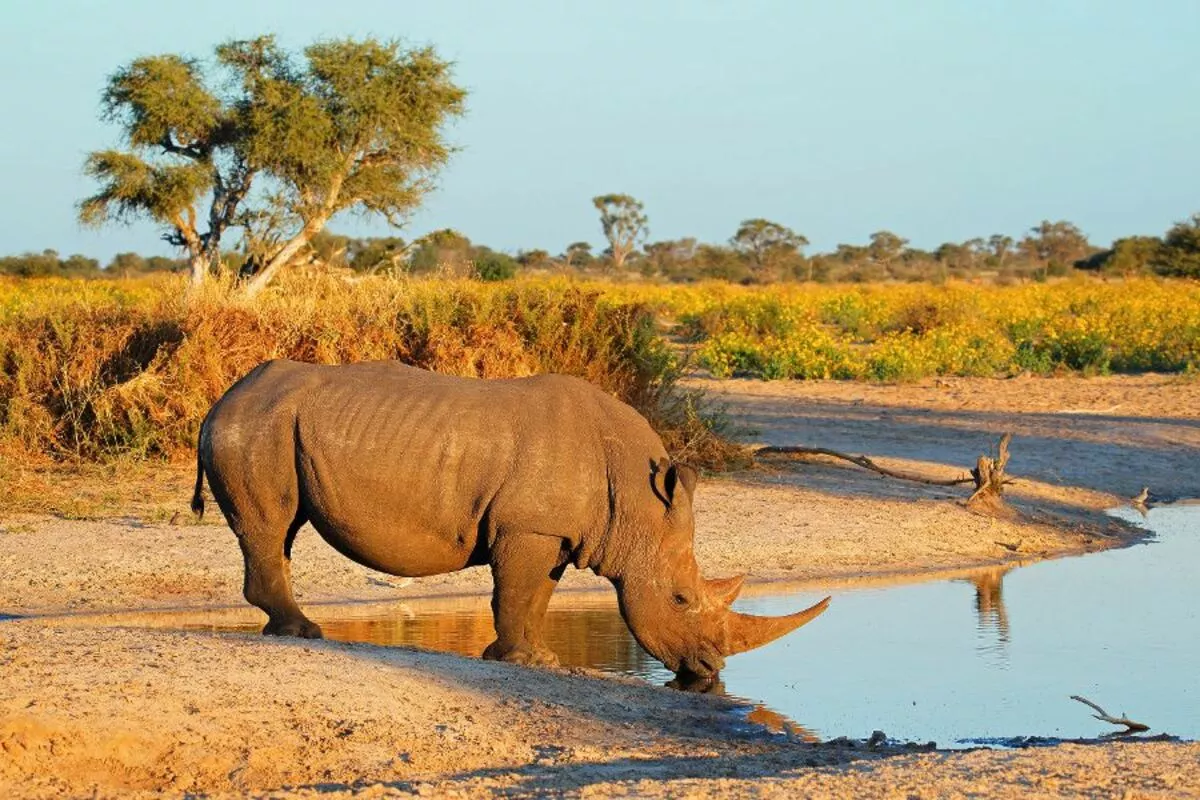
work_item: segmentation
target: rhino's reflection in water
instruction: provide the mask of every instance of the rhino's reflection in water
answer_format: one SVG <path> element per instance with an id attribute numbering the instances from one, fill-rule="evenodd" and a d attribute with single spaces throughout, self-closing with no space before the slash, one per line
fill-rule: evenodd
<path id="1" fill-rule="evenodd" d="M 459 600 L 398 604 L 367 609 L 313 608 L 313 615 L 329 639 L 392 646 L 413 646 L 477 658 L 495 637 L 491 609 L 485 600 Z M 549 608 L 545 633 L 548 646 L 558 655 L 562 666 L 586 667 L 619 674 L 637 676 L 658 683 L 671 674 L 637 645 L 614 604 L 590 601 L 586 603 L 567 597 L 559 608 Z M 746 720 L 770 731 L 817 742 L 818 736 L 783 715 L 761 704 L 754 704 L 746 714 Z M 718 678 L 674 678 L 662 684 L 683 691 L 727 695 L 724 683 Z M 262 626 L 240 621 L 236 623 L 186 624 L 185 628 L 257 633 Z"/>
<path id="2" fill-rule="evenodd" d="M 329 639 L 385 645 L 414 646 L 478 658 L 495 637 L 491 608 L 485 599 L 464 599 L 452 601 L 419 601 L 366 608 L 312 607 L 312 613 Z M 558 655 L 562 665 L 594 668 L 618 673 L 649 677 L 663 668 L 637 646 L 613 603 L 573 603 L 568 599 L 563 607 L 549 609 L 545 632 L 547 644 Z M 262 623 L 240 623 L 233 624 L 189 624 L 184 627 L 226 631 L 259 632 Z"/>
<path id="3" fill-rule="evenodd" d="M 1152 545 L 1038 563 L 1019 568 L 1000 567 L 958 572 L 936 581 L 917 583 L 868 581 L 840 584 L 829 613 L 817 624 L 766 647 L 734 657 L 716 680 L 698 683 L 676 679 L 634 643 L 611 595 L 564 592 L 552 598 L 546 628 L 547 642 L 563 663 L 641 678 L 655 684 L 745 698 L 744 719 L 799 738 L 848 736 L 865 739 L 875 729 L 901 740 L 929 741 L 952 746 L 959 740 L 1032 734 L 1088 738 L 1106 730 L 1067 697 L 1081 691 L 1098 701 L 1123 705 L 1171 734 L 1200 737 L 1192 696 L 1196 663 L 1200 663 L 1200 639 L 1193 634 L 1200 589 L 1193 566 L 1200 561 L 1200 506 L 1149 509 L 1148 524 L 1157 537 Z M 368 606 L 345 604 L 309 607 L 330 638 L 433 649 L 478 657 L 494 636 L 488 599 L 421 599 Z M 133 624 L 258 633 L 264 620 L 256 610 L 153 615 Z M 778 587 L 778 593 L 744 593 L 738 610 L 769 615 L 786 614 L 827 592 L 805 587 Z M 1137 585 L 1137 592 L 1113 593 L 1112 586 Z"/>
<path id="4" fill-rule="evenodd" d="M 549 611 L 545 631 L 547 646 L 556 653 L 564 666 L 590 667 L 622 673 L 645 675 L 658 664 L 636 645 L 620 615 L 614 609 L 599 605 L 595 607 L 572 608 Z M 418 614 L 405 618 L 321 622 L 330 638 L 389 645 L 412 645 L 478 657 L 495 637 L 490 606 L 483 604 L 477 608 L 429 614 Z"/>

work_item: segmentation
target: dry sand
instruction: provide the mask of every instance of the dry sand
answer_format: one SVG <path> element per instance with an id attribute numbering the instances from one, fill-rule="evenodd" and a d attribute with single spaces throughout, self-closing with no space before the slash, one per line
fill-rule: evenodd
<path id="1" fill-rule="evenodd" d="M 809 744 L 740 734 L 730 726 L 729 702 L 583 673 L 527 669 L 405 649 L 112 627 L 120 618 L 90 612 L 241 604 L 239 549 L 223 524 L 151 524 L 114 508 L 108 518 L 84 521 L 5 513 L 0 507 L 0 614 L 38 617 L 0 623 L 0 796 L 110 795 L 131 792 L 300 795 L 313 794 L 530 794 L 779 796 L 1118 795 L 1125 791 L 1170 795 L 1200 794 L 1200 744 L 1075 745 L 1020 752 L 925 753 Z M 701 483 L 696 547 L 703 567 L 712 576 L 745 571 L 760 585 L 913 579 L 980 565 L 1011 563 L 1123 544 L 1138 535 L 1099 514 L 1147 484 L 1161 495 L 1200 496 L 1200 382 L 1144 375 L 1138 378 L 934 382 L 902 387 L 831 383 L 716 382 L 736 418 L 757 429 L 760 442 L 831 447 L 870 455 L 883 463 L 936 476 L 957 475 L 1006 430 L 1015 432 L 1011 472 L 1026 479 L 1012 488 L 1022 520 L 1001 521 L 972 514 L 960 505 L 966 491 L 902 483 L 827 462 L 794 464 L 776 460 L 756 472 Z M 297 541 L 294 572 L 302 602 L 485 593 L 491 584 L 485 569 L 405 583 L 353 565 L 306 530 Z M 572 573 L 564 589 L 611 591 L 592 575 Z M 184 487 L 186 469 L 172 472 Z"/>

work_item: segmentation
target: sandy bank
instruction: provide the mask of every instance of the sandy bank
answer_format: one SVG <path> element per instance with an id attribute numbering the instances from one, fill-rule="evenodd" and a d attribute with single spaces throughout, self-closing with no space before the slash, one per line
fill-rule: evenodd
<path id="1" fill-rule="evenodd" d="M 1183 796 L 1200 791 L 1200 744 L 1115 744 L 1017 752 L 915 753 L 899 749 L 866 750 L 745 736 L 730 727 L 730 701 L 586 674 L 526 669 L 407 649 L 106 627 L 110 618 L 0 621 L 0 796 L 106 796 L 134 791 L 288 796 L 554 794 L 666 796 L 1039 796 L 1139 793 Z M 710 576 L 748 571 L 753 581 L 832 585 L 867 580 L 915 579 L 980 565 L 1016 562 L 1119 545 L 1136 537 L 1135 530 L 1105 520 L 1101 512 L 1146 485 L 1164 495 L 1200 496 L 1200 382 L 1150 376 L 1092 381 L 941 381 L 907 387 L 729 382 L 713 385 L 760 441 L 824 446 L 870 455 L 883 463 L 936 476 L 957 475 L 1006 430 L 1014 431 L 1012 473 L 1026 479 L 1011 488 L 1020 522 L 975 516 L 959 504 L 965 492 L 893 481 L 830 463 L 772 463 L 751 473 L 702 481 L 697 498 L 697 556 Z M 167 506 L 153 509 L 119 500 L 84 520 L 0 510 L 0 615 L 49 615 L 196 606 L 241 606 L 241 554 L 224 523 L 159 522 L 187 509 L 189 469 L 163 467 L 157 479 L 173 488 Z M 295 578 L 301 603 L 487 593 L 491 575 L 481 569 L 409 582 L 372 572 L 342 558 L 306 529 L 294 548 Z M 570 570 L 564 590 L 608 589 L 604 580 Z"/>

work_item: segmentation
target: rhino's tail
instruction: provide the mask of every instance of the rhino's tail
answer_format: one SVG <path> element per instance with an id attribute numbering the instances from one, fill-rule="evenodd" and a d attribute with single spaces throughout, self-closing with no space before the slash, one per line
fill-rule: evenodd
<path id="1" fill-rule="evenodd" d="M 201 452 L 201 443 L 203 432 L 203 427 L 202 425 L 200 436 L 198 436 L 197 449 L 197 475 L 191 505 L 191 509 L 196 516 L 198 520 L 203 519 L 205 504 L 203 493 L 204 473 L 204 467 Z"/>

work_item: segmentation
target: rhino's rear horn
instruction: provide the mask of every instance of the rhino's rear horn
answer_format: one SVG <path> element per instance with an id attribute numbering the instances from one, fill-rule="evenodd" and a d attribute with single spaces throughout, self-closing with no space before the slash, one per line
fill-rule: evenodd
<path id="1" fill-rule="evenodd" d="M 827 597 L 809 608 L 791 615 L 776 617 L 766 617 L 729 612 L 728 631 L 728 640 L 724 655 L 730 656 L 760 647 L 790 632 L 814 619 L 826 610 L 831 598 Z"/>

